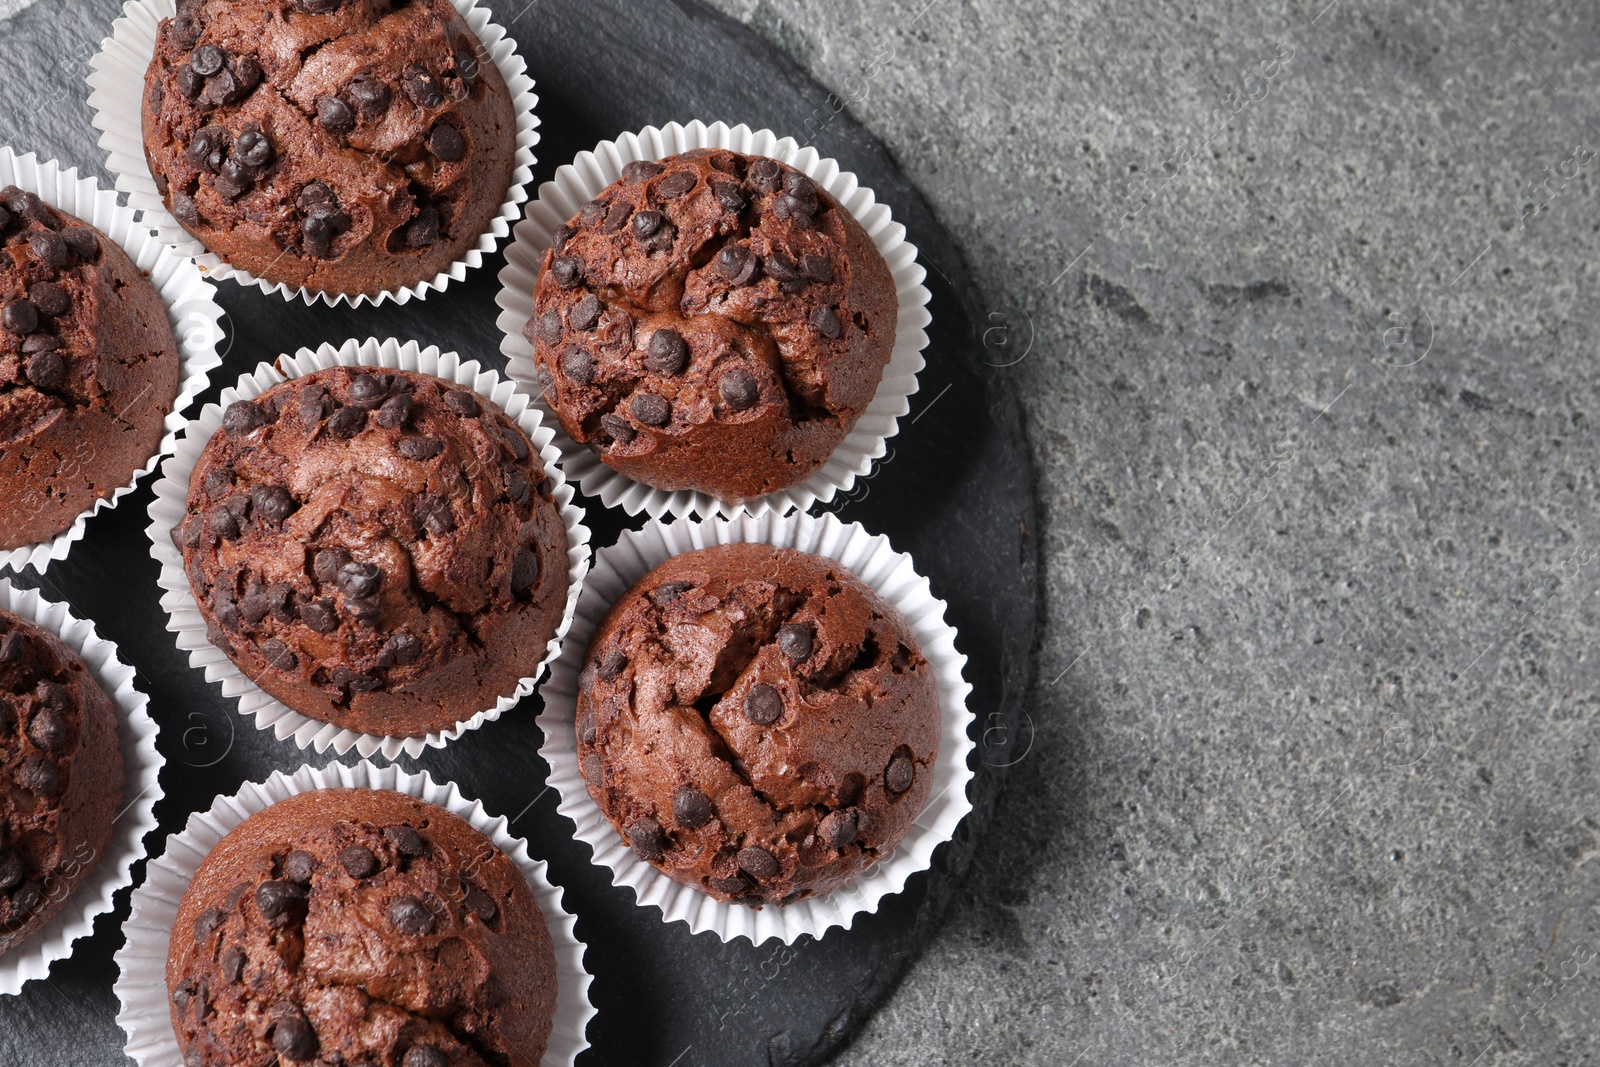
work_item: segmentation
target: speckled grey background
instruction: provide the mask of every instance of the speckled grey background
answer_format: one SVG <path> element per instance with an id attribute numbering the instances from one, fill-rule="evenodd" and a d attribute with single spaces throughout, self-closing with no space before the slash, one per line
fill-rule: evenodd
<path id="1" fill-rule="evenodd" d="M 963 248 L 990 304 L 992 361 L 1010 363 L 1027 410 L 1043 517 L 1045 630 L 1030 706 L 1034 732 L 966 889 L 940 933 L 841 1064 L 1600 1064 L 1600 794 L 1595 749 L 1600 618 L 1595 266 L 1600 245 L 1600 33 L 1590 3 L 1484 0 L 1417 3 L 875 0 L 714 0 L 789 52 L 838 95 L 800 135 L 827 150 L 830 109 L 844 105 L 887 143 Z"/>

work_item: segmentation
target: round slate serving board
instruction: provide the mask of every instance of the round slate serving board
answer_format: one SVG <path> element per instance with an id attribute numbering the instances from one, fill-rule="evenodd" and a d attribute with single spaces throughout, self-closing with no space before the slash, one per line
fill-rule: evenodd
<path id="1" fill-rule="evenodd" d="M 582 1063 L 613 1065 L 787 1065 L 823 1062 L 885 998 L 951 898 L 991 815 L 1004 772 L 1030 739 L 1017 729 L 1029 676 L 1036 617 L 1033 483 L 1017 404 L 985 351 L 982 331 L 990 324 L 952 244 L 885 151 L 845 113 L 835 113 L 826 91 L 740 26 L 698 7 L 658 0 L 490 0 L 498 22 L 510 28 L 536 80 L 542 119 L 536 182 L 597 141 L 649 124 L 697 118 L 771 127 L 837 158 L 890 205 L 921 251 L 933 297 L 928 366 L 886 462 L 834 509 L 911 553 L 959 629 L 976 718 L 974 811 L 927 872 L 852 928 L 792 946 L 728 944 L 661 923 L 658 910 L 638 908 L 576 842 L 545 785 L 534 697 L 496 723 L 407 765 L 456 781 L 527 838 L 578 915 L 598 1013 Z M 89 523 L 86 539 L 43 579 L 20 577 L 92 620 L 138 670 L 168 758 L 152 851 L 217 794 L 307 760 L 298 749 L 254 728 L 181 656 L 166 632 L 145 535 L 146 487 Z M 291 304 L 224 281 L 217 294 L 227 313 L 227 357 L 204 401 L 259 362 L 302 346 L 371 335 L 417 338 L 501 369 L 494 299 L 501 256 L 427 301 L 357 310 Z M 6 142 L 107 178 L 86 108 L 88 62 L 119 10 L 106 0 L 45 0 L 0 25 L 0 67 L 9 73 L 0 108 Z M 111 962 L 128 904 L 121 906 L 43 980 L 0 1002 L 0 1062 L 22 1067 L 122 1063 Z M 597 546 L 609 545 L 629 519 L 582 498 Z"/>

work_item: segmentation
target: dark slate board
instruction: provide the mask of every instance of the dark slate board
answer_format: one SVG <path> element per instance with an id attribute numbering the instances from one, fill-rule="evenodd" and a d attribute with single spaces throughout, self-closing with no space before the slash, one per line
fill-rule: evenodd
<path id="1" fill-rule="evenodd" d="M 1030 740 L 1017 729 L 1030 670 L 1036 615 L 1033 483 L 1016 400 L 986 360 L 981 329 L 990 325 L 955 248 L 880 144 L 829 102 L 829 93 L 741 26 L 691 4 L 618 0 L 490 0 L 498 19 L 516 38 L 538 84 L 542 130 L 536 181 L 599 140 L 649 124 L 719 118 L 794 134 L 857 173 L 907 226 L 929 272 L 934 324 L 920 391 L 881 471 L 835 508 L 911 552 L 959 629 L 976 718 L 974 812 L 927 872 L 850 930 L 783 948 L 691 936 L 610 884 L 609 870 L 593 866 L 545 787 L 535 697 L 495 724 L 415 762 L 512 818 L 578 913 L 598 1012 L 585 1065 L 817 1064 L 838 1049 L 886 996 L 951 899 L 988 820 L 1007 765 Z M 42 582 L 46 592 L 90 618 L 140 672 L 168 759 L 152 852 L 195 810 L 276 768 L 292 769 L 308 757 L 249 724 L 179 654 L 165 629 L 143 527 L 151 493 L 143 488 L 89 524 L 86 540 Z M 291 305 L 227 281 L 217 294 L 228 314 L 228 355 L 204 401 L 260 361 L 304 345 L 372 335 L 419 339 L 502 368 L 495 325 L 498 255 L 441 298 L 360 311 Z M 0 108 L 5 142 L 107 178 L 85 105 L 88 61 L 119 9 L 111 0 L 45 0 L 0 27 L 0 67 L 33 104 L 21 109 L 12 90 Z M 12 1066 L 123 1063 L 111 987 L 127 893 L 118 909 L 44 981 L 0 1002 L 0 1061 Z M 629 520 L 586 500 L 596 545 L 609 545 Z"/>

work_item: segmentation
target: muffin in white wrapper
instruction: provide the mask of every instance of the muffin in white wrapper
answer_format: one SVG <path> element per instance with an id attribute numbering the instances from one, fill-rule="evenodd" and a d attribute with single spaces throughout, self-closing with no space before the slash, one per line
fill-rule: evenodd
<path id="1" fill-rule="evenodd" d="M 178 392 L 164 421 L 164 435 L 149 459 L 109 496 L 100 497 L 66 529 L 48 541 L 0 551 L 0 574 L 8 568 L 18 572 L 30 565 L 42 573 L 51 561 L 65 558 L 73 544 L 83 537 L 87 518 L 112 507 L 171 451 L 177 431 L 187 422 L 184 411 L 208 383 L 210 372 L 221 364 L 222 309 L 213 299 L 214 287 L 187 257 L 173 250 L 136 221 L 135 212 L 118 204 L 115 191 L 101 188 L 93 177 L 79 177 L 76 168 L 63 169 L 55 160 L 40 161 L 34 153 L 19 155 L 9 146 L 0 146 L 0 188 L 11 185 L 38 195 L 46 203 L 89 224 L 118 245 L 149 278 L 167 309 L 180 359 Z"/>
<path id="2" fill-rule="evenodd" d="M 492 370 L 481 369 L 477 361 L 463 362 L 455 353 L 392 339 L 349 340 L 337 347 L 327 344 L 264 364 L 222 392 L 219 402 L 207 405 L 185 429 L 157 481 L 147 531 L 160 572 L 161 606 L 169 613 L 167 626 L 194 667 L 203 669 L 209 681 L 221 684 L 223 695 L 239 699 L 239 713 L 254 719 L 258 729 L 271 729 L 280 740 L 290 738 L 300 747 L 343 754 L 354 748 L 363 758 L 379 754 L 391 760 L 403 752 L 415 758 L 427 747 L 438 747 L 501 716 L 534 690 L 538 678 L 557 655 L 576 608 L 578 594 L 590 564 L 590 537 L 580 508 L 573 503 L 574 491 L 562 473 L 550 430 L 526 396 Z M 191 473 L 231 402 L 255 397 L 281 382 L 334 366 L 368 366 L 419 372 L 464 385 L 500 408 L 528 435 L 546 470 L 568 539 L 568 595 L 562 619 L 537 667 L 520 680 L 514 691 L 450 729 L 421 736 L 396 737 L 362 733 L 303 715 L 266 693 L 207 638 L 205 622 L 184 569 L 182 553 L 173 544 L 170 531 L 185 518 Z"/>
<path id="3" fill-rule="evenodd" d="M 114 893 L 132 883 L 132 865 L 146 855 L 144 838 L 157 827 L 153 806 L 162 797 L 158 775 L 165 761 L 156 749 L 157 726 L 146 711 L 147 697 L 134 688 L 135 669 L 119 661 L 114 644 L 99 637 L 91 623 L 74 616 L 65 603 L 47 601 L 37 591 L 19 589 L 0 579 L 0 609 L 11 612 L 55 634 L 84 660 L 92 676 L 114 703 L 124 770 L 123 792 L 111 840 L 89 873 L 54 917 L 5 954 L 0 954 L 0 995 L 15 995 L 26 982 L 47 977 L 52 963 L 70 956 L 75 940 L 92 934 L 95 917 L 112 910 Z"/>
<path id="4" fill-rule="evenodd" d="M 538 720 L 546 738 L 540 752 L 550 767 L 549 783 L 560 792 L 559 812 L 575 822 L 577 838 L 591 845 L 596 863 L 612 868 L 614 885 L 631 887 L 640 905 L 659 908 L 666 921 L 685 921 L 694 933 L 709 931 L 725 941 L 743 937 L 758 945 L 775 937 L 790 945 L 802 934 L 820 937 L 833 927 L 849 928 L 858 914 L 875 912 L 883 898 L 902 891 L 909 876 L 929 867 L 934 849 L 949 839 L 972 807 L 968 798 L 971 713 L 965 703 L 971 687 L 961 676 L 967 658 L 955 648 L 956 630 L 945 622 L 945 603 L 933 596 L 927 579 L 918 575 L 908 554 L 894 552 L 886 537 L 871 535 L 858 524 L 844 524 L 832 515 L 772 515 L 647 524 L 643 530 L 625 532 L 615 545 L 598 551 L 562 653 L 540 691 L 546 705 Z M 695 888 L 679 883 L 636 856 L 591 797 L 580 770 L 574 724 L 578 685 L 591 637 L 612 605 L 649 572 L 669 558 L 711 546 L 747 542 L 766 544 L 822 556 L 840 563 L 903 614 L 934 674 L 940 711 L 940 741 L 930 799 L 898 845 L 852 882 L 838 890 L 783 906 L 754 907 L 740 903 L 724 903 Z"/>
<path id="5" fill-rule="evenodd" d="M 228 278 L 284 299 L 326 304 L 403 303 L 460 281 L 494 252 L 519 216 L 535 161 L 534 148 L 539 140 L 534 83 L 507 30 L 491 20 L 491 11 L 477 0 L 451 0 L 497 68 L 509 91 L 516 127 L 512 176 L 498 212 L 473 246 L 446 270 L 409 286 L 371 294 L 335 293 L 271 282 L 227 263 L 186 231 L 168 210 L 146 160 L 141 132 L 146 70 L 154 56 L 160 22 L 176 14 L 177 0 L 128 0 L 91 63 L 89 104 L 92 124 L 100 133 L 98 144 L 108 153 L 107 166 L 116 176 L 116 188 L 127 193 L 129 207 L 140 211 L 142 221 L 212 278 Z"/>
<path id="6" fill-rule="evenodd" d="M 695 490 L 657 490 L 608 467 L 594 452 L 572 440 L 553 417 L 549 419 L 569 475 L 585 494 L 634 515 L 682 517 L 787 514 L 847 492 L 886 453 L 886 440 L 896 434 L 924 364 L 930 294 L 923 284 L 926 274 L 902 225 L 893 221 L 889 208 L 834 160 L 771 131 L 697 121 L 684 125 L 672 123 L 605 141 L 558 169 L 554 180 L 541 185 L 506 251 L 507 265 L 499 272 L 501 349 L 508 358 L 507 374 L 541 398 L 536 402 L 548 412 L 537 377 L 534 347 L 522 333 L 534 311 L 534 292 L 544 258 L 558 228 L 620 177 L 624 166 L 635 160 L 655 160 L 699 148 L 715 148 L 774 158 L 808 175 L 856 218 L 885 260 L 897 289 L 898 315 L 893 351 L 871 402 L 822 467 L 795 486 L 736 505 Z"/>
<path id="7" fill-rule="evenodd" d="M 380 768 L 366 761 L 351 766 L 332 762 L 321 769 L 303 765 L 291 775 L 276 771 L 263 782 L 245 784 L 236 795 L 218 798 L 208 811 L 191 814 L 185 829 L 168 840 L 164 854 L 148 865 L 145 881 L 133 894 L 131 914 L 124 926 L 126 942 L 114 957 L 120 971 L 114 990 L 120 1004 L 117 1021 L 127 1036 L 124 1052 L 143 1067 L 180 1067 L 183 1058 L 171 1022 L 166 977 L 170 933 L 183 896 L 196 870 L 221 838 L 252 815 L 294 795 L 321 789 L 374 789 L 401 793 L 446 809 L 485 836 L 520 868 L 546 921 L 555 951 L 558 992 L 554 1021 L 542 1067 L 569 1067 L 587 1046 L 586 1029 L 596 1012 L 587 995 L 592 979 L 583 964 L 585 945 L 575 936 L 576 917 L 562 906 L 562 890 L 550 883 L 545 862 L 530 858 L 525 840 L 511 836 L 507 818 L 490 816 L 479 801 L 467 799 L 453 782 L 436 782 L 425 772 L 413 775 L 391 765 Z"/>

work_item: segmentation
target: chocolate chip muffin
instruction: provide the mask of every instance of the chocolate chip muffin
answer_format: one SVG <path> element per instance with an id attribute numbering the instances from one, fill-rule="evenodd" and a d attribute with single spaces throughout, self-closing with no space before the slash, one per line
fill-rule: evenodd
<path id="1" fill-rule="evenodd" d="M 505 199 L 513 173 L 516 124 L 509 90 L 491 58 L 448 0 L 182 0 L 176 17 L 163 20 L 147 76 L 142 129 L 146 158 L 165 203 L 179 223 L 215 255 L 261 278 L 318 291 L 369 295 L 431 279 L 477 243 Z"/>
<path id="2" fill-rule="evenodd" d="M 676 556 L 654 569 L 612 607 L 591 639 L 579 681 L 576 722 L 580 768 L 592 797 L 639 857 L 674 879 L 725 901 L 785 904 L 844 886 L 898 844 L 929 799 L 940 736 L 940 714 L 934 673 L 900 613 L 835 560 L 760 544 L 732 544 Z"/>
<path id="3" fill-rule="evenodd" d="M 77 218 L 51 207 L 34 194 L 11 186 L 0 191 L 0 443 L 0 551 L 43 542 L 69 528 L 79 514 L 128 483 L 157 450 L 179 389 L 180 359 L 166 309 L 157 290 L 120 247 Z"/>
<path id="4" fill-rule="evenodd" d="M 568 593 L 567 534 L 542 465 L 524 432 L 494 405 L 466 388 L 421 373 L 338 366 L 282 383 L 254 399 L 231 404 L 191 473 L 186 517 L 172 533 L 211 638 L 261 688 L 302 714 L 356 731 L 387 736 L 418 736 L 450 728 L 492 705 L 534 671 L 564 614 Z"/>
<path id="5" fill-rule="evenodd" d="M 545 920 L 520 869 L 487 838 L 448 811 L 402 794 L 381 790 L 343 789 L 300 793 L 251 816 L 225 836 L 200 865 L 178 908 L 166 964 L 172 1023 L 188 1066 L 199 1067 L 304 1063 L 417 1067 L 531 1067 L 540 1063 L 551 1029 L 558 991 L 554 950 Z"/>
<path id="6" fill-rule="evenodd" d="M 540 385 L 568 435 L 597 452 L 609 467 L 655 488 L 697 490 L 736 503 L 799 484 L 824 464 L 870 403 L 893 351 L 898 310 L 895 283 L 879 251 L 854 217 L 806 175 L 775 160 L 719 150 L 696 150 L 656 162 L 632 161 L 617 181 L 558 230 L 543 263 L 525 336 L 535 347 Z"/>
<path id="7" fill-rule="evenodd" d="M 0 610 L 0 775 L 5 787 L 0 789 L 0 954 L 6 953 L 55 916 L 94 868 L 108 846 L 123 793 L 124 775 L 115 707 L 79 655 L 51 633 L 13 613 Z"/>

